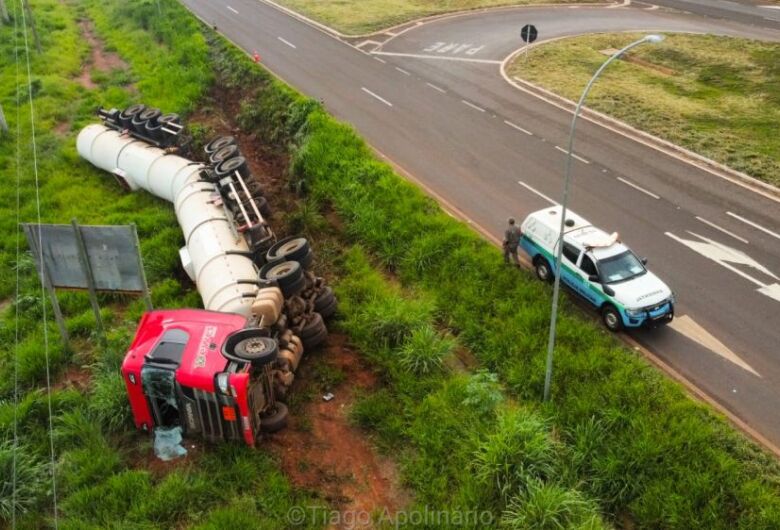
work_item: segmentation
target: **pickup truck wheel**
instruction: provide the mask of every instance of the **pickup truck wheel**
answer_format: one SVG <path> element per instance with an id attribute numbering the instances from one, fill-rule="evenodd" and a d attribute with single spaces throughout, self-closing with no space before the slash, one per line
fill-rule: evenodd
<path id="1" fill-rule="evenodd" d="M 261 415 L 260 420 L 260 427 L 263 432 L 268 433 L 272 433 L 277 432 L 285 428 L 287 425 L 289 413 L 287 406 L 283 403 L 277 401 L 272 409 Z"/>
<path id="2" fill-rule="evenodd" d="M 609 303 L 602 308 L 602 320 L 609 331 L 614 332 L 618 332 L 623 328 L 622 319 L 617 309 Z"/>
<path id="3" fill-rule="evenodd" d="M 547 259 L 540 256 L 537 256 L 534 260 L 534 265 L 536 274 L 539 279 L 540 280 L 547 283 L 552 283 L 554 279 L 554 275 L 553 271 L 548 262 Z"/>

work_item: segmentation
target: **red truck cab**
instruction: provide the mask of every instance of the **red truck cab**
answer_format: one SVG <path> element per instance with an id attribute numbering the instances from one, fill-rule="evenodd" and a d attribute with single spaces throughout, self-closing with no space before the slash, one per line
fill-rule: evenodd
<path id="1" fill-rule="evenodd" d="M 264 427 L 273 427 L 279 416 L 278 407 L 286 409 L 282 403 L 276 404 L 270 383 L 270 356 L 265 356 L 261 364 L 238 358 L 225 351 L 225 345 L 231 343 L 231 337 L 247 333 L 245 318 L 240 315 L 194 309 L 153 310 L 144 315 L 122 365 L 122 370 L 136 427 L 149 432 L 155 427 L 181 426 L 185 435 L 202 437 L 210 441 L 241 440 L 252 446 L 259 435 L 262 423 L 269 420 Z"/>

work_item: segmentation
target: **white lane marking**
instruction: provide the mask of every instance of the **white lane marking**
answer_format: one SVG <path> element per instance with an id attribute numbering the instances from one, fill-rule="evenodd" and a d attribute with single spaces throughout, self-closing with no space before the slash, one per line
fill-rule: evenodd
<path id="1" fill-rule="evenodd" d="M 617 177 L 617 181 L 618 180 L 631 187 L 654 198 L 654 199 L 659 200 L 661 197 L 621 177 Z"/>
<path id="2" fill-rule="evenodd" d="M 521 181 L 518 181 L 518 185 L 519 184 L 540 197 L 546 200 L 554 205 L 558 205 L 558 203 L 539 191 L 527 184 Z"/>
<path id="3" fill-rule="evenodd" d="M 455 61 L 469 62 L 487 64 L 500 64 L 503 62 L 498 60 L 478 59 L 462 57 L 456 57 L 440 55 L 438 56 L 434 55 L 414 54 L 405 53 L 387 52 L 375 51 L 377 52 L 371 52 L 375 55 L 406 57 L 421 59 L 431 59 Z"/>
<path id="4" fill-rule="evenodd" d="M 749 225 L 770 235 L 780 240 L 780 234 L 772 231 L 756 223 L 729 211 L 725 212 L 730 216 L 744 223 Z"/>
<path id="5" fill-rule="evenodd" d="M 691 318 L 687 315 L 677 316 L 668 326 L 690 339 L 743 369 L 750 372 L 758 377 L 762 376 L 751 367 L 751 366 Z"/>
<path id="6" fill-rule="evenodd" d="M 288 46 L 294 49 L 298 48 L 293 44 L 280 36 L 278 36 L 277 39 Z"/>
<path id="7" fill-rule="evenodd" d="M 780 6 L 772 5 L 762 5 L 758 6 L 758 7 L 766 9 L 773 9 L 780 10 Z"/>
<path id="8" fill-rule="evenodd" d="M 749 244 L 749 241 L 737 235 L 732 232 L 721 227 L 699 216 L 695 216 L 696 219 L 705 224 L 710 226 L 715 229 L 720 231 L 746 244 Z"/>
<path id="9" fill-rule="evenodd" d="M 372 44 L 376 47 L 380 47 L 382 43 L 377 41 L 371 40 L 366 40 L 361 42 L 355 47 L 360 48 L 361 48 L 367 44 Z"/>
<path id="10" fill-rule="evenodd" d="M 507 120 L 504 120 L 504 123 L 509 126 L 524 133 L 528 135 L 533 135 L 533 133 L 511 122 Z"/>
<path id="11" fill-rule="evenodd" d="M 378 57 L 374 56 L 373 58 L 381 63 L 386 64 L 386 61 Z"/>
<path id="12" fill-rule="evenodd" d="M 236 14 L 239 14 L 239 12 L 233 8 L 231 6 L 227 5 L 226 8 Z"/>
<path id="13" fill-rule="evenodd" d="M 743 252 L 690 231 L 686 232 L 701 240 L 701 241 L 683 239 L 669 232 L 664 232 L 667 236 L 705 257 L 714 261 L 725 268 L 758 286 L 758 292 L 768 297 L 780 302 L 780 283 L 766 284 L 729 264 L 733 263 L 745 267 L 750 267 L 776 280 L 780 280 L 775 274 Z"/>
<path id="14" fill-rule="evenodd" d="M 485 109 L 482 108 L 466 100 L 461 100 L 464 104 L 480 112 L 485 112 Z"/>
<path id="15" fill-rule="evenodd" d="M 361 89 L 365 92 L 378 100 L 388 106 L 392 108 L 393 104 L 365 87 L 361 87 Z"/>
<path id="16" fill-rule="evenodd" d="M 431 83 L 427 82 L 426 81 L 426 85 L 433 89 L 446 94 L 446 90 L 443 89 Z"/>
<path id="17" fill-rule="evenodd" d="M 405 75 L 409 76 L 411 75 L 410 72 L 407 71 L 401 68 L 396 66 L 395 69 L 401 73 Z"/>
<path id="18" fill-rule="evenodd" d="M 658 5 L 652 5 L 651 7 L 645 8 L 643 9 L 647 11 L 652 11 L 660 9 Z"/>
<path id="19" fill-rule="evenodd" d="M 590 164 L 590 162 L 586 159 L 572 152 L 571 156 L 576 159 L 586 164 Z M 555 148 L 560 151 L 566 154 L 569 151 L 557 145 L 556 144 Z"/>

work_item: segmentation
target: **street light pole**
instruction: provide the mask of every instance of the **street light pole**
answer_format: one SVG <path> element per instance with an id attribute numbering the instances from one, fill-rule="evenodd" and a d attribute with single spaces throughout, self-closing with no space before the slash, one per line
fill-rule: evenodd
<path id="1" fill-rule="evenodd" d="M 563 239 L 565 227 L 571 169 L 571 163 L 576 123 L 582 106 L 593 84 L 609 64 L 629 50 L 646 42 L 659 43 L 664 39 L 664 35 L 648 35 L 617 51 L 602 64 L 587 84 L 579 100 L 572 119 L 568 144 L 568 149 L 565 164 L 565 173 L 560 226 L 556 256 L 555 275 L 551 316 L 551 321 L 548 342 L 544 391 L 544 401 L 549 401 L 552 375 L 553 355 L 557 318 L 557 313 L 560 285 L 560 279 Z"/>

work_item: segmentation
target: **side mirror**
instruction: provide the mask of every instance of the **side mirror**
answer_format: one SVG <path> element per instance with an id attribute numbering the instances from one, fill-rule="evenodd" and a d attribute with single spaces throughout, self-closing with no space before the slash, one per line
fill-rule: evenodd
<path id="1" fill-rule="evenodd" d="M 589 275 L 588 280 L 591 282 L 595 283 L 599 283 L 600 281 L 598 275 Z"/>
<path id="2" fill-rule="evenodd" d="M 640 258 L 642 259 L 640 260 L 643 265 L 646 265 L 648 261 L 649 260 L 645 257 L 642 257 L 644 258 Z"/>
<path id="3" fill-rule="evenodd" d="M 603 292 L 609 296 L 613 296 L 615 295 L 615 291 L 610 287 L 606 285 L 602 285 L 603 291 Z"/>

